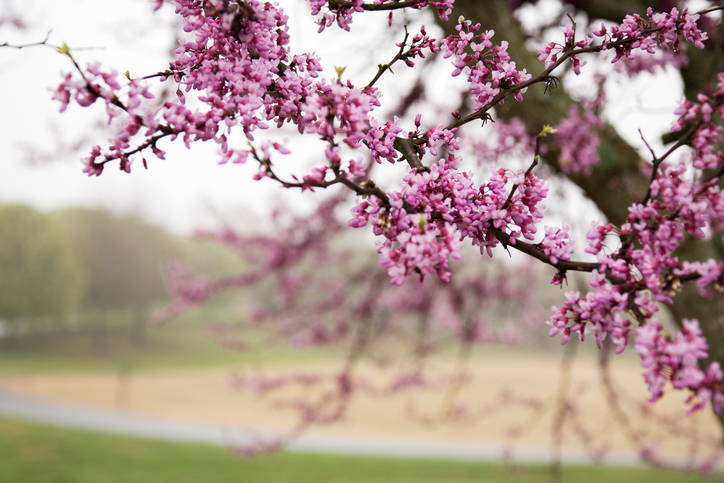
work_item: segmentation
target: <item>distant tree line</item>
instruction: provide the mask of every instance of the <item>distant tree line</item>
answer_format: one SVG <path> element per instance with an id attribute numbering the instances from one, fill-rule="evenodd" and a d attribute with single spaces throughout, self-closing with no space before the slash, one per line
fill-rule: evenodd
<path id="1" fill-rule="evenodd" d="M 148 317 L 153 309 L 162 305 L 168 299 L 158 265 L 164 258 L 184 256 L 184 243 L 162 228 L 148 224 L 136 217 L 115 215 L 105 211 L 89 209 L 69 209 L 47 214 L 23 205 L 0 205 L 0 318 L 5 336 L 10 337 L 39 326 L 61 328 L 72 320 L 90 320 L 102 327 L 109 316 L 121 313 L 133 320 L 132 331 L 136 341 L 142 344 Z"/>

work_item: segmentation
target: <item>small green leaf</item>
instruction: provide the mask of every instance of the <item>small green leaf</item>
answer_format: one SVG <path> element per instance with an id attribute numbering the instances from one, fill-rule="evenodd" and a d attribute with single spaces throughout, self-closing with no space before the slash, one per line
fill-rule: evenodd
<path id="1" fill-rule="evenodd" d="M 65 43 L 63 43 L 63 45 L 57 49 L 59 53 L 66 55 L 72 58 L 71 54 L 70 53 L 70 47 Z"/>
<path id="2" fill-rule="evenodd" d="M 346 66 L 342 67 L 339 67 L 335 66 L 336 74 L 337 72 L 338 81 L 342 81 L 341 80 L 342 75 L 346 69 Z"/>
<path id="3" fill-rule="evenodd" d="M 556 132 L 557 130 L 553 128 L 549 125 L 544 125 L 542 130 L 539 134 L 538 137 L 544 137 L 548 134 L 551 134 Z"/>
<path id="4" fill-rule="evenodd" d="M 126 78 L 130 81 L 131 80 L 130 73 L 127 69 L 124 74 Z"/>

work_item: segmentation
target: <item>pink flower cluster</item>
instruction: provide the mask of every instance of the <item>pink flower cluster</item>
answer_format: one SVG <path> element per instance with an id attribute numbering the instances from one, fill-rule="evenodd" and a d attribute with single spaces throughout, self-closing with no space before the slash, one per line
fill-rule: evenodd
<path id="1" fill-rule="evenodd" d="M 716 296 L 718 292 L 724 292 L 724 262 L 718 262 L 712 258 L 704 262 L 695 261 L 695 262 L 681 261 L 681 268 L 674 269 L 673 273 L 678 276 L 682 276 L 695 274 L 700 277 L 695 281 L 703 296 Z"/>
<path id="2" fill-rule="evenodd" d="M 599 138 L 596 131 L 603 129 L 606 125 L 604 121 L 595 115 L 594 106 L 582 101 L 582 109 L 575 105 L 570 108 L 566 116 L 556 127 L 553 139 L 560 145 L 560 154 L 558 160 L 561 170 L 567 174 L 590 175 L 592 168 L 599 163 L 598 149 L 599 143 Z"/>
<path id="3" fill-rule="evenodd" d="M 116 79 L 117 73 L 103 73 L 96 64 L 81 72 L 81 80 L 68 74 L 54 94 L 64 110 L 72 98 L 82 106 L 88 106 L 100 97 L 105 100 L 110 120 L 125 110 L 127 118 L 105 152 L 96 147 L 85 161 L 85 173 L 98 176 L 106 163 L 118 159 L 123 170 L 130 171 L 131 156 L 146 149 L 163 159 L 164 153 L 156 144 L 163 138 L 182 138 L 187 147 L 193 142 L 212 140 L 220 146 L 221 162 L 245 162 L 251 153 L 263 165 L 258 178 L 268 177 L 269 148 L 288 155 L 289 150 L 279 142 L 263 143 L 258 152 L 253 148 L 232 148 L 226 135 L 234 129 L 241 129 L 249 140 L 253 140 L 256 129 L 267 129 L 269 120 L 279 127 L 287 123 L 293 123 L 300 132 L 314 134 L 328 143 L 327 158 L 329 165 L 304 176 L 303 187 L 326 184 L 325 173 L 332 169 L 336 176 L 352 178 L 364 175 L 366 167 L 360 160 L 351 160 L 343 167 L 339 155 L 339 143 L 358 148 L 363 140 L 368 143 L 376 156 L 394 160 L 396 155 L 392 145 L 398 131 L 389 122 L 378 137 L 378 122 L 371 118 L 371 112 L 378 104 L 376 88 L 357 89 L 349 82 L 317 80 L 321 67 L 317 58 L 309 54 L 293 55 L 288 49 L 287 18 L 281 10 L 257 0 L 237 3 L 220 1 L 173 0 L 177 13 L 183 17 L 185 31 L 194 36 L 177 49 L 178 58 L 170 63 L 170 69 L 159 74 L 162 80 L 171 78 L 180 85 L 175 99 L 165 103 L 160 111 L 154 106 L 142 104 L 144 100 L 152 98 L 147 85 L 132 79 L 124 89 Z M 407 57 L 422 56 L 422 49 L 433 44 L 423 31 L 415 37 Z M 195 92 L 201 107 L 194 109 L 187 107 L 185 92 Z M 132 137 L 143 135 L 143 141 L 135 140 L 137 147 L 131 150 Z"/>
<path id="4" fill-rule="evenodd" d="M 407 276 L 414 272 L 418 273 L 423 279 L 426 274 L 436 274 L 444 280 L 449 281 L 448 262 L 449 257 L 460 258 L 458 251 L 461 246 L 461 236 L 456 226 L 444 219 L 433 222 L 430 215 L 440 206 L 444 196 L 441 191 L 444 177 L 456 177 L 447 162 L 442 161 L 437 165 L 433 165 L 429 172 L 410 170 L 402 183 L 400 191 L 388 193 L 389 206 L 377 197 L 373 196 L 366 200 L 358 199 L 358 203 L 352 210 L 353 218 L 349 222 L 350 226 L 361 227 L 371 223 L 375 235 L 385 237 L 378 250 L 382 255 L 380 264 L 386 267 L 394 285 L 401 285 Z M 436 190 L 439 194 L 431 197 Z"/>
<path id="5" fill-rule="evenodd" d="M 702 294 L 711 295 L 724 287 L 724 264 L 713 259 L 703 262 L 680 261 L 676 253 L 687 232 L 690 236 L 705 237 L 705 229 L 721 217 L 721 194 L 711 181 L 698 184 L 684 178 L 688 171 L 685 165 L 673 167 L 661 164 L 651 182 L 647 204 L 633 204 L 627 222 L 617 228 L 609 224 L 594 223 L 588 237 L 589 245 L 585 252 L 595 254 L 600 265 L 599 269 L 593 272 L 592 291 L 582 297 L 577 293 L 568 292 L 565 306 L 556 309 L 548 323 L 551 327 L 550 335 L 562 334 L 562 343 L 566 343 L 573 332 L 582 337 L 591 332 L 599 344 L 609 334 L 620 353 L 627 346 L 630 321 L 621 315 L 625 312 L 631 314 L 639 324 L 636 346 L 648 370 L 645 375 L 654 401 L 661 396 L 661 388 L 668 377 L 676 389 L 686 388 L 694 391 L 700 401 L 691 408 L 699 409 L 710 400 L 718 412 L 724 403 L 724 386 L 718 366 L 710 366 L 706 373 L 699 370 L 696 361 L 706 356 L 706 346 L 696 321 L 685 321 L 683 330 L 672 337 L 662 335 L 661 327 L 653 316 L 658 310 L 657 303 L 671 304 L 684 278 L 695 279 Z M 618 236 L 620 245 L 614 250 L 604 244 L 610 235 Z"/>
<path id="6" fill-rule="evenodd" d="M 374 95 L 366 94 L 355 88 L 349 81 L 345 84 L 338 82 L 327 84 L 323 81 L 316 84 L 316 93 L 312 94 L 305 104 L 301 127 L 307 132 L 315 133 L 322 139 L 333 142 L 338 135 L 343 137 L 342 142 L 353 148 L 359 147 L 362 140 L 366 138 L 366 132 L 369 127 L 371 111 L 380 104 L 372 91 L 367 91 Z"/>
<path id="7" fill-rule="evenodd" d="M 636 14 L 626 16 L 620 26 L 615 25 L 608 27 L 603 23 L 600 29 L 591 31 L 593 35 L 603 39 L 602 46 L 604 50 L 615 50 L 614 64 L 622 58 L 634 61 L 641 68 L 650 69 L 635 52 L 654 55 L 660 52 L 657 47 L 666 51 L 670 49 L 676 52 L 680 47 L 680 38 L 683 38 L 698 48 L 705 48 L 703 43 L 707 38 L 707 34 L 699 29 L 697 25 L 698 15 L 689 15 L 686 8 L 680 13 L 676 7 L 668 13 L 655 13 L 649 7 L 646 18 Z M 564 32 L 565 41 L 563 45 L 553 41 L 541 47 L 538 60 L 550 66 L 556 63 L 561 55 L 568 54 L 572 60 L 574 73 L 580 74 L 580 68 L 586 63 L 580 61 L 575 54 L 579 50 L 585 50 L 592 46 L 593 38 L 589 37 L 575 42 L 575 30 L 570 23 L 560 29 Z M 660 54 L 654 62 L 659 65 L 671 58 Z"/>
<path id="8" fill-rule="evenodd" d="M 686 8 L 680 13 L 675 6 L 670 13 L 654 13 L 650 7 L 647 11 L 647 15 L 659 31 L 657 40 L 662 47 L 677 50 L 679 45 L 679 37 L 682 37 L 699 49 L 705 48 L 703 42 L 709 37 L 697 27 L 697 22 L 700 17 L 698 14 L 689 14 Z"/>
<path id="9" fill-rule="evenodd" d="M 331 26 L 336 22 L 338 26 L 344 30 L 349 31 L 352 20 L 353 13 L 365 11 L 362 7 L 364 0 L 310 0 L 311 10 L 312 15 L 319 15 L 322 10 L 325 10 L 317 21 L 319 27 L 318 32 L 322 32 L 326 28 Z"/>
<path id="10" fill-rule="evenodd" d="M 88 107 L 100 99 L 104 100 L 109 126 L 124 110 L 129 117 L 111 140 L 107 151 L 103 156 L 105 161 L 119 159 L 121 170 L 130 172 L 131 161 L 126 154 L 131 145 L 131 138 L 139 132 L 144 125 L 148 127 L 146 134 L 151 135 L 155 126 L 153 109 L 143 106 L 144 100 L 155 98 L 146 85 L 132 79 L 128 84 L 125 93 L 118 81 L 117 71 L 103 72 L 97 62 L 88 65 L 80 79 L 75 78 L 69 73 L 64 76 L 64 80 L 54 91 L 53 99 L 61 102 L 60 112 L 65 111 L 72 99 L 82 107 Z M 84 159 L 84 173 L 93 176 L 99 176 L 103 170 L 104 162 L 95 162 L 102 154 L 100 146 L 94 146 L 90 156 Z"/>
<path id="11" fill-rule="evenodd" d="M 452 154 L 453 161 L 441 160 L 427 171 L 410 170 L 400 186 L 400 190 L 387 193 L 389 205 L 375 196 L 359 200 L 352 210 L 353 217 L 348 224 L 356 228 L 372 224 L 375 235 L 386 237 L 378 251 L 384 255 L 381 264 L 387 267 L 394 283 L 401 284 L 406 276 L 418 271 L 422 276 L 433 271 L 448 281 L 447 256 L 460 257 L 457 253 L 462 239 L 467 237 L 484 252 L 492 256 L 491 249 L 500 243 L 490 229 L 494 228 L 510 235 L 512 244 L 519 236 L 532 241 L 537 230 L 536 224 L 542 217 L 539 204 L 547 195 L 547 184 L 531 174 L 509 172 L 503 169 L 495 170 L 488 182 L 476 189 L 470 174 L 458 171 Z M 570 253 L 565 233 L 550 233 L 544 244 L 555 254 L 563 259 Z M 511 195 L 512 185 L 518 190 Z M 431 260 L 423 259 L 433 253 Z"/>
<path id="12" fill-rule="evenodd" d="M 311 55 L 292 55 L 288 49 L 289 40 L 287 18 L 281 10 L 255 0 L 226 6 L 224 1 L 174 0 L 176 12 L 184 18 L 184 31 L 194 34 L 194 40 L 186 42 L 176 51 L 179 58 L 171 63 L 169 73 L 188 92 L 192 90 L 202 92 L 198 99 L 205 104 L 207 121 L 218 131 L 239 125 L 251 140 L 254 129 L 267 127 L 265 120 L 272 120 L 279 126 L 285 122 L 302 124 L 302 108 L 306 99 L 314 95 L 317 86 L 314 81 L 321 69 L 318 59 Z M 180 91 L 177 102 L 183 104 L 185 100 Z M 193 132 L 194 126 L 188 126 Z"/>
<path id="13" fill-rule="evenodd" d="M 419 274 L 422 280 L 427 274 L 436 274 L 444 281 L 450 281 L 450 274 L 448 270 L 449 256 L 458 259 L 462 256 L 457 252 L 461 246 L 460 236 L 455 226 L 447 223 L 441 225 L 429 223 L 424 214 L 400 216 L 396 221 L 399 229 L 395 238 L 388 237 L 377 251 L 382 255 L 380 264 L 386 268 L 393 284 L 401 285 L 409 274 L 414 272 Z"/>
<path id="14" fill-rule="evenodd" d="M 616 71 L 624 73 L 630 77 L 633 77 L 643 72 L 654 74 L 659 70 L 670 66 L 677 70 L 686 66 L 689 58 L 682 54 L 683 48 L 688 44 L 681 44 L 682 49 L 675 52 L 671 50 L 656 50 L 654 54 L 650 54 L 642 51 L 633 51 L 627 58 L 625 62 L 617 62 L 615 65 Z"/>
<path id="15" fill-rule="evenodd" d="M 442 48 L 445 59 L 454 55 L 453 65 L 455 69 L 452 74 L 455 77 L 464 71 L 469 74 L 467 80 L 470 85 L 470 91 L 475 102 L 473 109 L 478 110 L 490 105 L 495 97 L 505 91 L 513 88 L 530 80 L 531 76 L 525 69 L 517 71 L 515 62 L 510 61 L 510 57 L 507 52 L 508 43 L 504 41 L 498 46 L 494 46 L 490 40 L 495 31 L 489 30 L 476 36 L 475 34 L 481 27 L 479 23 L 472 26 L 472 22 L 461 17 L 456 29 L 460 33 L 448 37 L 442 41 Z M 522 101 L 522 95 L 528 88 L 513 89 L 516 100 Z"/>
<path id="16" fill-rule="evenodd" d="M 100 96 L 107 97 L 111 97 L 114 91 L 122 89 L 116 78 L 119 74 L 115 71 L 104 74 L 99 71 L 97 64 L 87 66 L 90 75 L 91 68 L 96 74 L 91 78 L 74 79 L 71 73 L 65 74 L 63 82 L 56 89 L 52 99 L 61 102 L 60 112 L 64 112 L 67 108 L 72 98 L 76 102 L 82 107 L 87 107 L 94 103 Z M 102 80 L 105 86 L 100 85 L 97 81 Z M 115 111 L 111 111 L 115 116 Z"/>
<path id="17" fill-rule="evenodd" d="M 550 257 L 552 264 L 558 264 L 558 260 L 569 260 L 573 252 L 573 246 L 575 242 L 569 239 L 569 234 L 570 226 L 563 224 L 562 228 L 545 226 L 544 229 L 545 234 L 541 245 L 545 254 Z"/>
<path id="18" fill-rule="evenodd" d="M 455 130 L 447 130 L 441 124 L 425 132 L 423 136 L 425 142 L 420 147 L 420 149 L 423 154 L 428 150 L 434 156 L 438 155 L 438 147 L 447 146 L 447 150 L 451 152 L 459 150 L 458 140 L 460 139 L 455 136 Z M 416 122 L 419 126 L 420 118 L 419 114 Z M 454 161 L 454 156 L 449 160 Z"/>
<path id="19" fill-rule="evenodd" d="M 419 33 L 414 35 L 408 49 L 401 54 L 400 59 L 404 61 L 407 66 L 411 68 L 415 66 L 414 59 L 417 58 L 425 58 L 424 50 L 430 50 L 430 52 L 435 53 L 439 51 L 436 39 L 429 37 L 427 33 L 424 25 L 422 25 Z M 394 44 L 402 49 L 407 46 L 405 42 L 402 42 Z"/>
<path id="20" fill-rule="evenodd" d="M 226 289 L 247 287 L 257 283 L 272 274 L 282 273 L 299 262 L 311 253 L 326 254 L 328 248 L 325 244 L 327 238 L 332 237 L 338 232 L 341 226 L 334 215 L 340 200 L 334 198 L 320 203 L 312 214 L 303 217 L 290 215 L 290 210 L 274 212 L 271 217 L 277 229 L 272 236 L 262 235 L 241 235 L 229 227 L 215 232 L 197 232 L 196 238 L 213 240 L 235 252 L 254 268 L 241 274 L 214 278 L 192 273 L 185 264 L 175 261 L 170 261 L 164 264 L 163 269 L 168 290 L 174 297 L 172 304 L 160 315 L 161 319 L 168 318 L 205 302 L 212 295 Z M 292 300 L 298 296 L 301 284 L 287 277 L 278 279 L 277 295 Z M 297 327 L 292 332 L 299 332 Z M 333 292 L 330 288 L 327 293 Z"/>
<path id="21" fill-rule="evenodd" d="M 535 141 L 528 133 L 525 125 L 519 118 L 512 118 L 510 121 L 498 120 L 490 127 L 495 135 L 490 140 L 478 141 L 474 142 L 475 158 L 481 162 L 491 161 L 498 164 L 502 157 L 509 157 L 513 159 L 532 159 L 534 155 L 534 149 Z"/>
<path id="22" fill-rule="evenodd" d="M 628 276 L 633 276 L 631 268 L 625 259 L 617 259 L 606 254 L 603 250 L 606 237 L 614 231 L 612 225 L 593 222 L 588 238 L 589 246 L 584 251 L 597 255 L 598 261 L 603 264 L 600 269 L 593 272 L 593 279 L 589 284 L 595 289 L 582 297 L 580 292 L 566 292 L 566 303 L 561 308 L 553 307 L 554 314 L 546 323 L 551 326 L 548 336 L 562 335 L 561 343 L 566 344 L 573 333 L 578 333 L 582 341 L 586 334 L 592 334 L 600 349 L 604 337 L 610 335 L 616 347 L 616 353 L 621 353 L 627 347 L 630 321 L 622 316 L 623 312 L 629 308 L 625 284 L 614 284 L 605 278 L 609 271 L 619 279 L 627 280 Z M 637 294 L 636 306 L 646 306 L 651 314 L 658 309 L 647 294 Z"/>
<path id="23" fill-rule="evenodd" d="M 687 166 L 683 164 L 674 167 L 665 165 L 660 168 L 661 174 L 650 183 L 650 192 L 652 197 L 659 197 L 659 199 L 651 203 L 648 209 L 639 206 L 635 208 L 640 216 L 655 220 L 656 225 L 671 223 L 671 220 L 667 220 L 655 210 L 665 210 L 669 213 L 675 213 L 681 224 L 676 226 L 675 230 L 686 230 L 690 235 L 701 238 L 705 237 L 704 229 L 711 220 L 707 212 L 710 205 L 709 195 L 718 193 L 718 189 L 704 189 L 700 194 L 692 182 L 686 179 Z M 641 222 L 633 227 L 641 226 Z M 649 227 L 642 227 L 644 230 Z"/>
<path id="24" fill-rule="evenodd" d="M 696 23 L 700 15 L 690 15 L 687 8 L 680 13 L 678 9 L 674 8 L 668 13 L 654 13 L 650 7 L 645 18 L 637 14 L 627 15 L 621 25 L 608 28 L 602 23 L 601 28 L 592 32 L 594 36 L 603 38 L 603 44 L 606 49 L 615 48 L 616 55 L 612 62 L 616 62 L 622 58 L 631 58 L 633 50 L 638 50 L 653 54 L 658 46 L 664 49 L 678 50 L 681 37 L 700 49 L 704 48 L 703 41 L 707 40 L 707 34 L 699 29 Z"/>
<path id="25" fill-rule="evenodd" d="M 566 344 L 573 333 L 578 333 L 581 340 L 585 340 L 585 334 L 592 334 L 599 348 L 604 338 L 609 334 L 616 348 L 616 353 L 622 353 L 627 346 L 630 321 L 620 315 L 627 308 L 627 298 L 618 287 L 606 282 L 604 276 L 598 272 L 594 272 L 594 281 L 597 285 L 596 289 L 582 297 L 579 292 L 565 292 L 566 302 L 561 308 L 553 307 L 554 314 L 546 323 L 551 326 L 549 333 L 551 337 L 561 334 L 561 343 Z"/>
<path id="26" fill-rule="evenodd" d="M 711 120 L 714 113 L 724 118 L 724 73 L 718 73 L 718 79 L 717 90 L 712 97 L 700 94 L 696 97 L 698 102 L 682 100 L 680 106 L 674 113 L 680 117 L 672 123 L 672 131 L 682 130 L 690 122 L 700 122 L 692 143 L 696 155 L 693 164 L 696 169 L 716 169 L 724 165 L 724 154 L 717 148 L 723 140 L 724 128 Z"/>
<path id="27" fill-rule="evenodd" d="M 412 8 L 420 9 L 425 6 L 425 4 L 435 8 L 440 18 L 444 21 L 448 21 L 448 17 L 452 12 L 453 6 L 455 0 L 425 0 L 421 1 L 416 5 Z M 384 3 L 384 0 L 374 0 L 373 4 L 374 3 Z M 394 2 L 394 0 L 390 0 L 388 3 Z"/>
<path id="28" fill-rule="evenodd" d="M 553 64 L 557 61 L 560 54 L 571 51 L 575 49 L 581 49 L 589 47 L 592 43 L 593 39 L 589 37 L 575 42 L 575 30 L 570 22 L 564 27 L 559 28 L 564 34 L 564 44 L 560 44 L 555 42 L 551 42 L 543 46 L 539 50 L 541 53 L 538 58 L 539 61 L 544 62 L 549 66 Z M 571 57 L 573 70 L 576 75 L 580 75 L 580 68 L 587 63 L 580 60 L 577 56 L 573 55 Z"/>
<path id="29" fill-rule="evenodd" d="M 129 94 L 124 97 L 118 92 L 121 88 L 114 73 L 103 75 L 95 65 L 81 72 L 82 80 L 74 80 L 69 75 L 53 96 L 66 106 L 71 94 L 84 107 L 101 96 L 109 108 L 109 118 L 117 115 L 116 108 L 126 111 L 130 118 L 121 132 L 113 139 L 110 152 L 102 154 L 102 162 L 94 161 L 100 156 L 94 147 L 93 161 L 88 161 L 87 170 L 90 174 L 100 174 L 102 165 L 114 159 L 126 160 L 130 155 L 150 147 L 158 157 L 163 157 L 163 152 L 155 146 L 162 137 L 182 137 L 187 145 L 196 140 L 213 140 L 219 143 L 224 161 L 234 157 L 223 131 L 239 125 L 251 140 L 255 128 L 265 128 L 264 118 L 273 119 L 279 124 L 288 121 L 301 121 L 301 102 L 315 92 L 312 80 L 321 69 L 316 58 L 309 56 L 293 56 L 285 49 L 288 42 L 286 18 L 280 10 L 265 7 L 257 0 L 229 5 L 222 1 L 175 0 L 176 12 L 183 17 L 185 31 L 194 34 L 194 40 L 185 42 L 177 51 L 178 57 L 161 77 L 173 77 L 186 91 L 195 90 L 204 93 L 197 98 L 205 105 L 205 110 L 192 110 L 185 106 L 185 97 L 179 88 L 176 100 L 166 102 L 161 111 L 161 119 L 154 118 L 152 106 L 143 107 L 141 100 L 151 98 L 147 87 L 134 80 L 129 81 Z M 130 139 L 145 126 L 145 141 L 135 150 L 127 151 Z M 109 88 L 100 88 L 93 80 L 100 76 Z M 237 159 L 245 159 L 246 155 L 237 154 Z"/>
<path id="30" fill-rule="evenodd" d="M 709 401 L 717 414 L 724 409 L 724 377 L 719 362 L 711 362 L 705 371 L 700 368 L 698 362 L 708 357 L 708 344 L 702 334 L 698 321 L 684 319 L 682 323 L 683 327 L 672 336 L 667 334 L 655 318 L 638 329 L 635 341 L 635 348 L 642 358 L 642 366 L 647 369 L 644 373 L 644 378 L 648 385 L 651 396 L 650 401 L 653 402 L 662 397 L 665 383 L 669 380 L 675 389 L 689 389 L 695 394 L 688 401 L 693 402 L 690 412 L 702 409 Z"/>
<path id="31" fill-rule="evenodd" d="M 375 119 L 371 119 L 369 127 L 365 135 L 364 142 L 370 150 L 374 159 L 379 163 L 384 159 L 391 163 L 395 163 L 399 158 L 399 153 L 394 147 L 395 138 L 403 131 L 398 125 L 400 120 L 395 116 L 394 120 L 382 124 Z"/>
<path id="32" fill-rule="evenodd" d="M 396 4 L 401 3 L 397 0 L 375 0 L 370 4 L 365 4 L 363 0 L 310 0 L 311 10 L 312 15 L 321 15 L 316 22 L 319 26 L 318 32 L 323 32 L 325 28 L 330 27 L 335 23 L 343 30 L 349 31 L 353 20 L 353 14 L 362 12 L 367 9 L 374 10 L 375 8 L 384 6 L 391 10 L 408 7 L 419 10 L 428 6 L 436 8 L 439 16 L 447 22 L 448 16 L 452 11 L 454 0 L 418 0 L 411 4 L 406 3 L 398 7 Z"/>
<path id="33" fill-rule="evenodd" d="M 168 291 L 174 295 L 175 299 L 175 311 L 182 312 L 207 301 L 214 291 L 216 281 L 209 277 L 201 276 L 193 271 L 186 263 L 178 260 L 165 260 L 162 266 L 162 270 L 164 273 L 164 280 Z"/>

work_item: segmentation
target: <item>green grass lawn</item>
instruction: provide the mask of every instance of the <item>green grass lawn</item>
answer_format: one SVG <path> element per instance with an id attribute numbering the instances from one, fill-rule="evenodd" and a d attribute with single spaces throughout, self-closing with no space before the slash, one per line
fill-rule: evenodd
<path id="1" fill-rule="evenodd" d="M 383 482 L 388 483 L 438 482 L 453 483 L 476 482 L 549 482 L 548 468 L 544 466 L 513 466 L 483 463 L 404 459 L 334 456 L 293 453 L 281 453 L 249 459 L 232 456 L 225 449 L 201 445 L 181 444 L 124 438 L 41 426 L 0 419 L 0 483 L 26 482 L 31 483 L 211 483 L 234 482 L 282 483 Z M 629 482 L 644 483 L 705 482 L 722 481 L 714 477 L 658 470 L 579 466 L 571 466 L 563 469 L 563 482 Z"/>

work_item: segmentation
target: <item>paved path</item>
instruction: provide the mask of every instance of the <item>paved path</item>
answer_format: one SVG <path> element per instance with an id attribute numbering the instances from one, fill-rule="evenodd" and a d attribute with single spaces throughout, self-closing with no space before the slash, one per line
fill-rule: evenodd
<path id="1" fill-rule="evenodd" d="M 51 425 L 133 437 L 228 446 L 249 444 L 259 437 L 274 438 L 274 434 L 251 433 L 228 428 L 164 420 L 125 413 L 86 408 L 12 393 L 0 388 L 0 416 Z M 424 458 L 475 461 L 500 461 L 504 453 L 503 447 L 446 442 L 425 442 L 401 439 L 360 437 L 340 437 L 304 434 L 291 442 L 286 449 L 290 451 L 334 454 Z M 550 453 L 546 449 L 516 447 L 510 459 L 527 463 L 546 463 L 550 461 Z M 634 453 L 612 452 L 604 459 L 606 464 L 622 466 L 641 466 L 638 457 Z M 563 461 L 572 464 L 585 464 L 591 461 L 583 451 L 564 451 Z M 669 464 L 684 464 L 684 458 L 667 459 Z"/>

